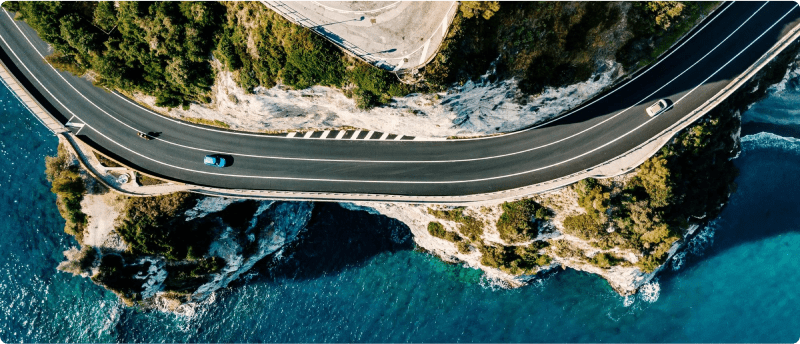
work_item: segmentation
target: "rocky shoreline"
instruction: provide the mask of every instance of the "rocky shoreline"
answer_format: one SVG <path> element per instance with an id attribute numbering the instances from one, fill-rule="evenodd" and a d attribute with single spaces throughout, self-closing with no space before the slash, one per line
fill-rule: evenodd
<path id="1" fill-rule="evenodd" d="M 645 164 L 627 174 L 604 180 L 582 182 L 505 205 L 501 203 L 481 206 L 453 207 L 365 202 L 339 204 L 344 208 L 397 219 L 406 225 L 417 247 L 450 262 L 481 270 L 499 285 L 510 288 L 524 286 L 542 275 L 569 268 L 602 276 L 620 295 L 632 295 L 644 286 L 650 288 L 653 280 L 675 257 L 679 258 L 689 242 L 721 211 L 728 197 L 736 189 L 731 174 L 728 179 L 715 177 L 720 170 L 735 169 L 730 161 L 739 155 L 741 130 L 741 113 L 784 77 L 787 65 L 797 59 L 798 47 L 796 42 L 730 97 L 694 125 L 686 129 Z M 74 234 L 82 247 L 65 252 L 67 260 L 58 268 L 85 277 L 114 292 L 129 305 L 189 315 L 198 303 L 213 298 L 214 293 L 237 279 L 264 258 L 270 256 L 279 259 L 283 251 L 296 245 L 309 224 L 315 205 L 308 202 L 281 202 L 227 199 L 203 196 L 185 196 L 170 208 L 177 215 L 157 224 L 142 225 L 135 234 L 122 230 L 131 226 L 131 199 L 112 196 L 83 171 L 81 175 L 87 191 L 80 204 L 86 219 Z M 682 221 L 665 222 L 670 231 L 651 245 L 646 237 L 656 235 L 656 228 L 644 228 L 634 243 L 608 239 L 636 224 L 624 219 L 638 220 L 631 213 L 633 203 L 619 199 L 635 188 L 646 189 L 647 170 L 659 167 L 658 159 L 667 171 L 665 183 L 675 186 L 673 203 L 651 205 L 657 212 L 650 217 L 686 216 Z M 209 234 L 207 245 L 198 251 L 180 247 L 181 254 L 175 255 L 173 246 L 150 247 L 147 237 L 140 242 L 135 237 L 159 226 L 183 228 L 187 225 L 195 235 Z M 687 178 L 716 182 L 701 203 L 688 204 L 686 200 L 696 198 L 696 190 L 679 190 L 694 181 Z M 591 217 L 595 212 L 601 228 L 589 236 L 574 230 L 575 219 Z M 516 222 L 509 233 L 501 219 L 521 210 L 528 218 Z M 162 208 L 139 204 L 157 218 Z M 685 169 L 695 164 L 703 167 L 695 171 Z M 658 264 L 642 264 L 646 258 Z"/>

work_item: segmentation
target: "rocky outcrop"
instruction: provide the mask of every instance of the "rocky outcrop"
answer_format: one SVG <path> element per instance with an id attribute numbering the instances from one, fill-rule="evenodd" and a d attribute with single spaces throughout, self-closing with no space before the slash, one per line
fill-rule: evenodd
<path id="1" fill-rule="evenodd" d="M 93 240 L 93 246 L 85 242 L 81 249 L 74 248 L 64 253 L 68 260 L 59 265 L 60 270 L 83 276 L 112 291 L 129 305 L 137 305 L 146 309 L 156 309 L 179 313 L 192 313 L 195 305 L 209 298 L 219 289 L 225 287 L 267 256 L 279 256 L 284 248 L 294 240 L 307 226 L 314 204 L 307 202 L 281 202 L 225 199 L 214 197 L 191 197 L 183 199 L 188 205 L 181 212 L 167 222 L 168 230 L 185 234 L 185 228 L 191 228 L 198 235 L 208 235 L 207 246 L 192 238 L 184 238 L 168 248 L 169 239 L 158 242 L 163 253 L 153 252 L 143 253 L 139 241 L 148 240 L 137 237 L 130 243 L 132 237 L 117 233 L 125 225 L 125 212 L 118 212 L 114 230 L 93 225 L 93 214 L 104 209 L 102 205 L 89 212 L 89 228 L 103 232 L 98 235 L 90 231 L 84 234 L 90 237 L 100 237 Z M 179 252 L 186 252 L 184 259 L 174 259 Z M 105 210 L 113 209 L 113 205 L 105 205 Z M 103 234 L 117 240 L 103 239 Z M 198 253 L 198 247 L 208 248 Z M 142 237 L 153 236 L 145 232 Z M 124 245 L 117 244 L 120 240 L 125 241 Z M 185 242 L 185 247 L 180 247 L 180 242 Z"/>
<path id="2" fill-rule="evenodd" d="M 589 272 L 605 278 L 613 288 L 623 295 L 633 294 L 644 287 L 652 295 L 659 288 L 651 282 L 671 261 L 676 268 L 682 264 L 683 250 L 694 242 L 706 240 L 704 227 L 720 213 L 735 187 L 736 168 L 731 161 L 740 155 L 741 113 L 765 95 L 771 85 L 780 82 L 786 73 L 786 66 L 799 58 L 800 44 L 796 43 L 783 52 L 736 92 L 692 126 L 684 130 L 657 154 L 641 167 L 624 175 L 596 182 L 610 204 L 597 206 L 598 198 L 584 202 L 586 192 L 580 193 L 581 183 L 531 197 L 551 212 L 547 222 L 530 219 L 532 223 L 539 222 L 537 235 L 522 241 L 510 242 L 501 238 L 497 223 L 504 212 L 502 204 L 460 207 L 442 207 L 414 204 L 391 204 L 372 202 L 342 203 L 346 208 L 384 215 L 401 221 L 408 225 L 418 246 L 448 262 L 460 263 L 469 267 L 483 270 L 487 276 L 508 287 L 522 286 L 535 279 L 538 274 L 560 267 Z M 509 252 L 524 247 L 534 247 L 537 253 L 550 258 L 548 262 L 529 270 L 517 269 L 523 254 L 497 264 L 494 258 L 487 260 L 486 255 L 496 253 L 483 247 L 500 247 Z M 648 203 L 640 204 L 644 215 L 653 221 L 638 220 L 632 210 L 634 203 L 623 199 L 617 205 L 613 200 L 630 189 L 641 187 L 644 194 L 631 193 L 626 196 L 650 197 L 646 193 L 668 192 L 665 205 L 651 198 Z M 604 210 L 599 213 L 603 227 L 598 233 L 587 235 L 565 225 L 565 219 L 586 215 L 593 210 Z M 624 230 L 626 221 L 630 227 L 639 226 L 645 235 L 631 237 L 623 235 L 611 240 L 614 232 Z M 465 222 L 480 224 L 481 235 L 474 240 L 469 239 L 464 227 Z M 642 181 L 649 179 L 669 187 L 655 190 Z M 667 225 L 660 243 L 652 239 L 663 224 Z"/>

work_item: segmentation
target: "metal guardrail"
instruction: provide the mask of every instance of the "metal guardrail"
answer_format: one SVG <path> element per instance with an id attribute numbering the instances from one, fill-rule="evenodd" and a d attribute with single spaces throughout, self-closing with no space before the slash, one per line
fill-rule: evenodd
<path id="1" fill-rule="evenodd" d="M 358 201 L 371 201 L 393 203 L 411 203 L 457 205 L 495 203 L 501 201 L 510 201 L 557 189 L 588 177 L 608 178 L 629 172 L 657 153 L 663 145 L 678 133 L 702 117 L 743 86 L 757 73 L 766 66 L 779 54 L 792 44 L 800 40 L 800 24 L 790 31 L 777 43 L 744 72 L 735 78 L 724 88 L 684 118 L 650 139 L 616 158 L 572 174 L 540 183 L 512 189 L 473 195 L 459 196 L 431 196 L 419 197 L 379 194 L 351 194 L 316 192 L 267 191 L 231 190 L 223 190 L 204 187 L 192 191 L 211 196 L 250 198 L 345 202 Z M 605 170 L 624 159 L 629 159 L 633 154 L 638 154 L 633 161 L 627 162 L 625 167 L 611 170 Z"/>
<path id="2" fill-rule="evenodd" d="M 509 190 L 466 196 L 442 196 L 416 197 L 382 194 L 352 194 L 317 192 L 303 192 L 256 190 L 230 190 L 197 186 L 189 191 L 202 194 L 229 197 L 322 201 L 373 201 L 393 203 L 417 203 L 462 204 L 493 202 L 517 199 L 558 188 L 587 177 L 597 177 L 602 178 L 611 177 L 630 171 L 655 154 L 663 144 L 657 145 L 653 150 L 651 146 L 659 141 L 666 142 L 676 134 L 714 108 L 737 90 L 778 55 L 800 38 L 800 24 L 791 30 L 766 53 L 759 58 L 750 68 L 735 78 L 723 89 L 686 117 L 663 131 L 646 142 L 613 159 L 593 167 L 566 176 L 540 183 Z M 34 99 L 28 93 L 0 60 L 0 79 L 36 117 L 44 125 L 55 134 L 62 134 L 72 148 L 77 148 L 71 140 L 67 128 L 50 114 Z M 641 154 L 635 163 L 628 163 L 627 168 L 619 169 L 614 173 L 605 173 L 601 170 L 636 153 Z M 313 22 L 297 14 L 297 18 L 313 24 Z M 122 191 L 132 196 L 151 196 L 130 193 Z M 121 190 L 112 187 L 116 192 Z M 652 150 L 646 153 L 642 150 Z"/>

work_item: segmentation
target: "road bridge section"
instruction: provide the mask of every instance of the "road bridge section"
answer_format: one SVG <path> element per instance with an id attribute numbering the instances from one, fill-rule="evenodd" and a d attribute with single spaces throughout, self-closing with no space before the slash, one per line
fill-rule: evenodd
<path id="1" fill-rule="evenodd" d="M 0 58 L 24 88 L 45 110 L 62 123 L 79 121 L 84 124 L 75 135 L 80 140 L 131 167 L 166 179 L 193 185 L 202 192 L 253 198 L 308 199 L 337 201 L 360 200 L 400 202 L 466 203 L 515 198 L 567 184 L 584 177 L 620 173 L 620 166 L 632 168 L 653 153 L 681 128 L 689 125 L 739 86 L 781 50 L 797 39 L 797 27 L 800 11 L 794 2 L 737 2 L 725 5 L 673 50 L 648 68 L 597 99 L 551 122 L 511 134 L 475 139 L 438 141 L 300 139 L 236 132 L 178 121 L 152 112 L 118 94 L 95 87 L 87 80 L 55 70 L 43 60 L 50 50 L 26 24 L 13 21 L 11 13 L 0 12 Z M 222 169 L 203 165 L 202 158 L 211 152 L 233 156 L 233 165 Z M 644 109 L 658 99 L 670 99 L 671 109 L 651 118 Z M 163 132 L 156 140 L 144 141 L 135 134 L 140 132 L 156 131 Z M 626 163 L 608 165 L 622 158 Z"/>

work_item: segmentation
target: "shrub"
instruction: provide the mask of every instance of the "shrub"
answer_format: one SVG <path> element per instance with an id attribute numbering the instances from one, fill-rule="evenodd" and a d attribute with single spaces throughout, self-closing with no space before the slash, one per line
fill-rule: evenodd
<path id="1" fill-rule="evenodd" d="M 496 227 L 500 234 L 502 240 L 512 243 L 530 240 L 538 235 L 538 227 L 535 221 L 531 220 L 535 217 L 540 218 L 547 218 L 548 214 L 545 209 L 531 199 L 525 199 L 513 202 L 504 202 L 502 206 L 503 212 L 497 222 Z"/>
<path id="2" fill-rule="evenodd" d="M 655 208 L 667 206 L 672 198 L 672 182 L 670 176 L 670 171 L 667 167 L 667 160 L 663 157 L 656 157 L 646 160 L 640 167 L 637 173 L 637 177 L 641 180 L 642 185 L 648 193 L 651 205 Z"/>
<path id="3" fill-rule="evenodd" d="M 73 160 L 64 146 L 61 143 L 58 148 L 56 157 L 45 157 L 45 171 L 48 181 L 52 183 L 51 191 L 57 195 L 57 206 L 60 214 L 66 221 L 64 231 L 73 236 L 82 243 L 83 231 L 88 221 L 86 214 L 82 212 L 81 203 L 86 192 L 85 184 L 78 170 L 78 165 L 73 162 Z"/>
<path id="4" fill-rule="evenodd" d="M 134 254 L 162 255 L 170 260 L 199 259 L 207 250 L 210 243 L 212 228 L 203 227 L 197 228 L 194 224 L 176 216 L 192 206 L 197 196 L 186 193 L 180 192 L 161 196 L 128 198 L 125 203 L 116 230 L 129 245 L 129 250 Z"/>
<path id="5" fill-rule="evenodd" d="M 610 194 L 604 190 L 603 186 L 599 185 L 595 179 L 591 178 L 586 178 L 575 184 L 574 189 L 578 195 L 578 202 L 581 207 L 586 210 L 587 214 L 598 222 L 603 223 L 607 220 L 605 214 L 608 209 Z"/>
<path id="6" fill-rule="evenodd" d="M 428 227 L 428 231 L 432 236 L 453 242 L 459 242 L 463 239 L 456 233 L 445 230 L 442 224 L 438 222 L 429 222 Z"/>
<path id="7" fill-rule="evenodd" d="M 673 19 L 680 16 L 685 6 L 683 3 L 676 1 L 652 1 L 654 2 L 638 3 L 634 6 L 640 6 L 652 16 L 654 21 L 655 27 L 665 30 L 669 28 Z"/>
<path id="8" fill-rule="evenodd" d="M 120 2 L 118 7 L 109 2 L 89 3 L 66 3 L 6 2 L 2 6 L 18 11 L 19 15 L 35 30 L 43 40 L 51 44 L 56 52 L 48 59 L 54 66 L 80 75 L 85 69 L 93 69 L 99 76 L 97 83 L 113 88 L 129 91 L 136 91 L 155 96 L 156 105 L 174 107 L 193 101 L 204 102 L 209 100 L 208 95 L 215 76 L 209 62 L 211 51 L 215 46 L 221 22 L 225 15 L 224 9 L 219 3 L 211 2 L 152 3 Z"/>
<path id="9" fill-rule="evenodd" d="M 545 254 L 540 254 L 539 251 L 540 244 L 525 246 L 478 246 L 482 255 L 481 260 L 481 264 L 491 267 L 497 268 L 503 271 L 514 275 L 529 274 L 537 272 L 539 267 L 550 264 L 552 259 Z"/>
<path id="10" fill-rule="evenodd" d="M 471 241 L 479 240 L 481 235 L 483 234 L 483 223 L 480 221 L 470 216 L 465 216 L 463 213 L 464 207 L 460 207 L 448 210 L 435 210 L 428 207 L 427 212 L 437 218 L 459 223 L 458 230 L 459 232 Z"/>
<path id="11" fill-rule="evenodd" d="M 598 267 L 606 269 L 610 268 L 619 264 L 623 259 L 609 253 L 599 253 L 590 259 L 590 263 Z"/>
<path id="12" fill-rule="evenodd" d="M 572 246 L 569 241 L 565 240 L 554 240 L 551 244 L 551 249 L 554 254 L 560 257 L 578 259 L 584 259 L 584 253 L 582 249 Z"/>
<path id="13" fill-rule="evenodd" d="M 563 223 L 565 232 L 585 240 L 591 240 L 602 236 L 604 232 L 604 225 L 588 214 L 581 214 L 579 215 L 569 216 L 564 219 Z"/>
<path id="14" fill-rule="evenodd" d="M 64 253 L 67 259 L 67 260 L 59 264 L 57 268 L 58 270 L 71 273 L 74 275 L 80 275 L 85 272 L 88 272 L 97 258 L 97 251 L 93 247 L 86 245 L 79 250 L 74 247 Z"/>
<path id="15" fill-rule="evenodd" d="M 74 75 L 81 76 L 85 74 L 86 68 L 77 62 L 74 56 L 70 55 L 63 55 L 59 52 L 54 52 L 54 53 L 45 57 L 45 60 L 57 69 L 68 72 Z"/>
<path id="16" fill-rule="evenodd" d="M 459 241 L 455 243 L 459 253 L 466 254 L 470 253 L 472 247 L 469 242 L 465 241 Z"/>
<path id="17" fill-rule="evenodd" d="M 479 16 L 486 20 L 490 19 L 500 8 L 500 3 L 497 1 L 465 1 L 460 3 L 459 7 L 459 11 L 463 14 L 464 18 L 470 19 L 476 16 Z"/>
<path id="18" fill-rule="evenodd" d="M 654 271 L 663 264 L 663 261 L 657 257 L 647 255 L 643 257 L 637 262 L 636 266 L 646 273 L 650 273 Z"/>

